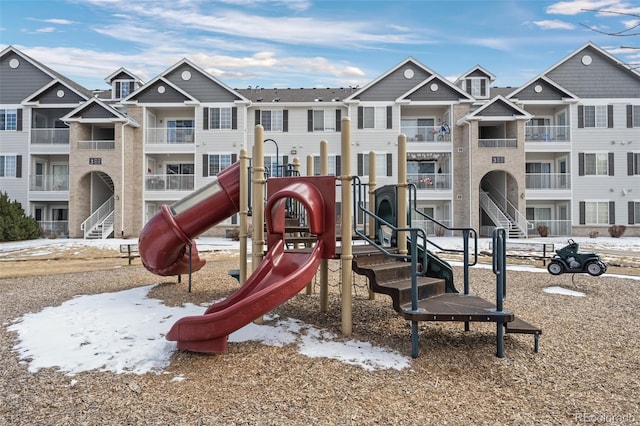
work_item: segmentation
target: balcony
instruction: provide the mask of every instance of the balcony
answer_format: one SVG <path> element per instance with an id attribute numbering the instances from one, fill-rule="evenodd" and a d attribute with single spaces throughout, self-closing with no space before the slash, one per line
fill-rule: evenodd
<path id="1" fill-rule="evenodd" d="M 518 144 L 517 143 L 517 139 L 513 138 L 502 138 L 500 139 L 493 138 L 489 139 L 478 139 L 478 148 L 517 148 Z"/>
<path id="2" fill-rule="evenodd" d="M 401 132 L 407 136 L 407 142 L 451 142 L 451 135 L 448 127 L 440 126 L 401 126 Z"/>
<path id="3" fill-rule="evenodd" d="M 92 140 L 90 141 L 78 141 L 78 150 L 91 150 L 95 151 L 106 150 L 115 150 L 115 140 Z"/>
<path id="4" fill-rule="evenodd" d="M 418 173 L 411 174 L 407 173 L 407 182 L 415 184 L 418 190 L 451 190 L 451 175 L 444 173 Z"/>
<path id="5" fill-rule="evenodd" d="M 149 191 L 194 191 L 194 175 L 192 174 L 187 175 L 171 174 L 158 174 L 154 175 L 147 175 L 145 188 Z"/>
<path id="6" fill-rule="evenodd" d="M 528 142 L 564 142 L 562 143 L 570 142 L 570 126 L 562 125 L 564 126 L 534 125 L 527 125 L 525 128 L 525 141 Z"/>
<path id="7" fill-rule="evenodd" d="M 164 127 L 160 128 L 148 128 L 146 131 L 146 144 L 154 145 L 189 144 L 194 144 L 195 140 L 195 133 L 193 127 L 181 127 L 179 128 Z"/>
<path id="8" fill-rule="evenodd" d="M 43 236 L 51 237 L 56 236 L 68 236 L 69 232 L 68 221 L 38 221 L 37 223 L 39 227 L 40 231 Z"/>
<path id="9" fill-rule="evenodd" d="M 566 190 L 571 189 L 570 173 L 527 173 L 525 177 L 526 190 Z"/>
<path id="10" fill-rule="evenodd" d="M 31 175 L 29 180 L 30 184 L 30 191 L 69 191 L 69 175 Z"/>
<path id="11" fill-rule="evenodd" d="M 31 144 L 48 145 L 69 145 L 69 128 L 32 128 L 31 131 Z"/>

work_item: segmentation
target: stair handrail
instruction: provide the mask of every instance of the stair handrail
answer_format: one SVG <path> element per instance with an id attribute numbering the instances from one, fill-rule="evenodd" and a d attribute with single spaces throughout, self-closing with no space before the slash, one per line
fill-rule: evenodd
<path id="1" fill-rule="evenodd" d="M 493 251 L 494 249 L 492 264 L 493 273 L 496 275 L 496 312 L 503 312 L 503 302 L 506 297 L 506 233 L 504 228 L 497 228 L 493 230 L 492 242 Z M 502 359 L 504 350 L 504 324 L 497 321 L 496 326 L 498 347 L 497 345 L 497 356 Z"/>
<path id="2" fill-rule="evenodd" d="M 528 220 L 522 213 L 502 192 L 502 191 L 490 182 L 487 183 L 500 195 L 502 200 L 504 200 L 508 207 L 513 211 L 516 218 L 512 217 L 508 210 L 503 212 L 511 219 L 515 223 L 525 236 L 525 238 L 528 237 L 528 230 L 533 228 L 533 223 Z"/>
<path id="3" fill-rule="evenodd" d="M 445 229 L 453 232 L 457 231 L 462 232 L 463 244 L 463 249 L 448 249 L 442 247 L 433 241 L 430 241 L 431 244 L 442 251 L 453 253 L 462 253 L 464 260 L 463 264 L 464 278 L 464 294 L 469 294 L 470 290 L 469 281 L 469 267 L 476 265 L 478 261 L 478 235 L 476 229 L 469 227 L 451 227 L 442 223 L 421 211 L 417 207 L 417 186 L 411 182 L 408 186 L 410 210 L 409 208 L 410 221 L 414 212 L 426 219 L 431 221 L 435 224 Z M 470 253 L 469 240 L 473 236 L 473 261 L 469 263 L 469 255 Z"/>
<path id="4" fill-rule="evenodd" d="M 510 226 L 513 221 L 513 219 L 508 216 L 491 197 L 488 192 L 484 191 L 480 191 L 479 195 L 480 197 L 480 203 L 482 207 L 484 207 L 486 212 L 496 224 L 503 227 L 506 226 Z"/>
<path id="5" fill-rule="evenodd" d="M 85 236 L 97 225 L 103 221 L 114 209 L 114 196 L 112 196 L 108 199 L 97 209 L 84 221 L 82 223 L 80 227 L 84 232 Z"/>
<path id="6" fill-rule="evenodd" d="M 103 226 L 101 230 L 101 239 L 105 239 L 113 232 L 114 228 L 114 223 L 113 219 L 115 216 L 115 211 L 112 210 L 101 222 Z M 109 224 L 109 232 L 105 232 L 104 224 L 108 222 Z"/>

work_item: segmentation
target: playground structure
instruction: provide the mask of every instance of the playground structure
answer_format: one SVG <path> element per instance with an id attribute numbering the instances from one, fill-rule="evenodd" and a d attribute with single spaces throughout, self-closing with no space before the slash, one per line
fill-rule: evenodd
<path id="1" fill-rule="evenodd" d="M 252 170 L 252 186 L 248 185 L 249 158 L 245 149 L 241 150 L 239 162 L 224 170 L 208 185 L 170 206 L 165 206 L 142 230 L 139 246 L 141 258 L 146 268 L 159 275 L 175 275 L 199 270 L 205 262 L 198 258 L 194 238 L 232 214 L 240 214 L 240 266 L 238 277 L 241 287 L 227 298 L 210 306 L 202 315 L 183 318 L 175 323 L 166 338 L 177 342 L 179 349 L 201 352 L 225 352 L 229 334 L 277 307 L 301 291 L 320 270 L 320 311 L 328 311 L 328 258 L 341 259 L 342 334 L 349 337 L 352 332 L 352 270 L 368 278 L 371 294 L 380 293 L 391 296 L 394 309 L 412 324 L 412 357 L 417 358 L 419 340 L 418 325 L 420 321 L 463 321 L 467 332 L 471 322 L 496 322 L 496 349 L 498 357 L 504 357 L 504 332 L 532 334 L 536 353 L 541 329 L 517 318 L 503 306 L 506 290 L 506 234 L 501 228 L 494 232 L 494 251 L 493 270 L 496 277 L 496 302 L 492 303 L 471 294 L 469 287 L 469 268 L 477 262 L 477 234 L 472 228 L 450 228 L 423 214 L 429 220 L 461 236 L 464 248 L 458 251 L 463 254 L 464 290 L 462 294 L 454 287 L 452 267 L 429 250 L 429 241 L 424 230 L 407 226 L 411 214 L 421 214 L 415 207 L 415 186 L 406 183 L 406 136 L 398 137 L 398 182 L 394 200 L 387 196 L 386 204 L 376 202 L 375 161 L 370 162 L 369 201 L 363 200 L 364 186 L 358 178 L 350 176 L 350 118 L 342 120 L 341 177 L 327 176 L 327 142 L 321 141 L 321 176 L 272 178 L 266 179 L 263 158 L 264 140 L 262 126 L 256 126 Z M 247 223 L 249 192 L 252 199 L 251 217 L 253 222 L 251 275 L 247 270 Z M 287 235 L 294 230 L 307 236 L 307 249 L 289 248 Z M 336 186 L 341 187 L 341 234 L 336 236 Z M 354 238 L 363 240 L 365 244 L 352 245 Z M 268 235 L 265 240 L 264 228 L 260 223 L 265 223 Z M 358 224 L 357 217 L 364 217 L 363 224 Z M 292 227 L 290 219 L 298 222 Z"/>
<path id="2" fill-rule="evenodd" d="M 601 260 L 600 256 L 594 253 L 579 253 L 579 245 L 573 240 L 569 238 L 567 246 L 556 250 L 556 254 L 551 260 L 547 268 L 552 275 L 559 275 L 565 273 L 587 273 L 593 276 L 598 276 L 604 274 L 607 269 L 607 265 Z"/>

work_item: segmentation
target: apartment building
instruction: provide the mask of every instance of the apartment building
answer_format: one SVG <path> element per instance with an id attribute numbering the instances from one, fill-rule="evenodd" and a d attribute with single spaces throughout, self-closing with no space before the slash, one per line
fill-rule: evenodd
<path id="1" fill-rule="evenodd" d="M 243 147 L 251 153 L 256 123 L 265 130 L 265 165 L 277 176 L 297 158 L 305 175 L 307 159 L 312 157 L 316 174 L 319 168 L 320 141 L 327 141 L 330 155 L 329 174 L 341 175 L 340 129 L 343 117 L 351 118 L 351 171 L 368 181 L 368 161 L 375 161 L 377 186 L 397 183 L 398 160 L 406 162 L 409 182 L 415 184 L 418 209 L 452 226 L 472 226 L 485 236 L 496 226 L 509 228 L 511 238 L 538 236 L 537 225 L 547 225 L 550 235 L 586 235 L 595 231 L 605 236 L 610 225 L 627 225 L 626 235 L 640 235 L 640 150 L 640 75 L 601 48 L 589 42 L 517 89 L 494 87 L 495 75 L 478 64 L 452 82 L 413 58 L 407 58 L 362 88 L 259 88 L 233 89 L 185 58 L 146 83 L 122 67 L 104 79 L 110 90 L 90 92 L 12 47 L 0 52 L 0 190 L 21 202 L 26 211 L 37 219 L 44 232 L 83 238 L 134 237 L 163 204 L 170 204 L 206 184 L 221 170 L 234 162 Z M 398 159 L 397 143 L 399 134 L 407 135 L 407 158 Z M 437 231 L 418 220 L 413 225 L 425 225 L 430 235 Z M 238 219 L 232 216 L 222 227 L 232 226 Z"/>

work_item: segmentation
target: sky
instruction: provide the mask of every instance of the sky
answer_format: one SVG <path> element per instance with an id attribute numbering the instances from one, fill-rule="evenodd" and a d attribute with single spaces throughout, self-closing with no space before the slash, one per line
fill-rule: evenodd
<path id="1" fill-rule="evenodd" d="M 526 0 L 448 1 L 412 0 L 110 0 L 0 0 L 0 50 L 11 45 L 88 89 L 107 89 L 104 79 L 123 66 L 144 81 L 149 81 L 185 57 L 232 88 L 343 87 L 366 85 L 410 56 L 450 81 L 479 64 L 497 77 L 494 86 L 519 86 L 545 71 L 591 40 L 628 64 L 640 63 L 640 51 L 620 47 L 637 46 L 639 37 L 612 37 L 597 31 L 638 33 L 640 3 L 622 0 L 581 0 L 559 1 Z M 596 8 L 619 13 L 595 13 Z"/>
<path id="2" fill-rule="evenodd" d="M 33 374 L 43 368 L 54 368 L 71 377 L 86 371 L 102 371 L 120 374 L 166 374 L 173 354 L 177 349 L 175 342 L 166 341 L 164 336 L 176 320 L 183 317 L 202 314 L 207 307 L 192 304 L 170 307 L 147 295 L 156 283 L 117 292 L 77 296 L 57 306 L 47 307 L 38 312 L 30 312 L 1 325 L 17 336 L 13 351 Z M 360 367 L 368 371 L 386 369 L 402 370 L 411 367 L 410 355 L 354 339 L 345 340 L 330 331 L 307 324 L 297 319 L 267 315 L 262 325 L 251 323 L 228 336 L 230 345 L 253 340 L 267 346 L 281 347 L 288 345 L 296 347 L 299 354 L 312 358 L 329 358 Z M 89 246 L 118 251 L 120 245 L 131 240 L 38 239 L 34 240 L 0 244 L 0 261 L 7 261 L 13 254 L 26 250 L 35 256 L 67 250 L 75 250 L 80 246 Z M 601 237 L 594 239 L 575 237 L 582 251 L 601 248 L 636 251 L 640 250 L 640 238 L 617 238 Z M 197 238 L 199 251 L 233 251 L 239 249 L 239 243 L 223 238 Z M 543 288 L 543 292 L 561 297 L 590 297 L 579 290 L 558 286 Z M 445 237 L 438 240 L 438 245 L 449 248 L 460 248 L 460 237 Z M 508 270 L 547 273 L 546 269 L 519 265 L 508 265 Z M 561 247 L 567 242 L 564 238 L 546 238 L 542 241 Z M 486 250 L 491 239 L 479 239 L 479 249 Z M 170 379 L 176 381 L 188 380 L 182 375 L 178 374 Z M 630 279 L 640 280 L 639 276 L 624 276 Z M 487 269 L 492 265 L 478 265 Z M 70 386 L 76 382 L 71 378 Z"/>

